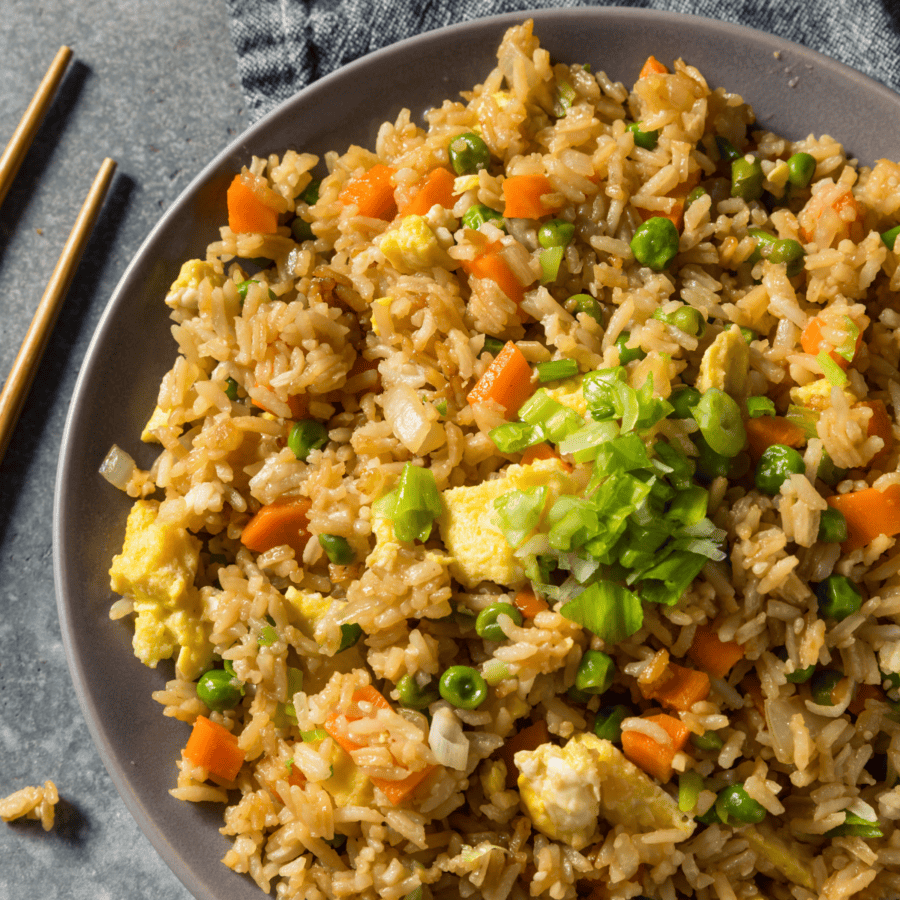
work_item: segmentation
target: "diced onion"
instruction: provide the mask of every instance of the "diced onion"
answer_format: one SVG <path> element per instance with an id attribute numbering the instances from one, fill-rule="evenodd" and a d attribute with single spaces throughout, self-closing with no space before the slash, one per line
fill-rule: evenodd
<path id="1" fill-rule="evenodd" d="M 469 742 L 463 732 L 462 725 L 452 710 L 447 707 L 441 707 L 434 713 L 429 734 L 429 745 L 439 764 L 461 771 L 465 770 L 468 761 L 469 749 Z"/>
<path id="2" fill-rule="evenodd" d="M 125 490 L 137 467 L 133 458 L 115 444 L 110 448 L 99 469 L 101 476 L 114 486 L 121 490 Z"/>
<path id="3" fill-rule="evenodd" d="M 389 423 L 395 436 L 410 452 L 417 454 L 429 453 L 443 444 L 446 438 L 443 429 L 437 421 L 438 414 L 432 404 L 424 404 L 414 389 L 407 384 L 396 384 L 384 392 L 383 405 L 385 418 Z"/>

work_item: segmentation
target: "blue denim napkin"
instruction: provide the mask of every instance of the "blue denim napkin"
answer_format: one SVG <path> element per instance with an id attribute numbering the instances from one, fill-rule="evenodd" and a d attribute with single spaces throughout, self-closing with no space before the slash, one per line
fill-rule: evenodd
<path id="1" fill-rule="evenodd" d="M 410 36 L 447 25 L 500 13 L 563 6 L 631 6 L 699 15 L 756 28 L 814 49 L 850 66 L 900 92 L 900 2 L 896 0 L 638 0 L 616 4 L 595 0 L 390 0 L 225 0 L 230 16 L 230 27 L 243 89 L 251 118 L 256 119 L 313 81 L 356 58 Z"/>

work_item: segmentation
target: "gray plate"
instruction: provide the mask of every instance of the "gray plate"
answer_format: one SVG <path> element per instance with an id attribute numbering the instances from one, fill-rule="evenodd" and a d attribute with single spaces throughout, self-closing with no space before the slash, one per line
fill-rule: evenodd
<path id="1" fill-rule="evenodd" d="M 219 833 L 222 807 L 177 802 L 166 793 L 175 781 L 174 763 L 188 735 L 187 725 L 164 717 L 151 695 L 171 674 L 170 664 L 147 670 L 131 655 L 131 621 L 109 621 L 108 564 L 120 547 L 130 500 L 101 479 L 96 470 L 112 443 L 119 443 L 147 467 L 155 452 L 139 442 L 140 430 L 154 407 L 160 379 L 173 361 L 175 351 L 162 298 L 184 259 L 201 255 L 226 217 L 223 189 L 249 157 L 290 148 L 319 153 L 357 143 L 372 148 L 378 124 L 408 106 L 414 116 L 480 81 L 489 73 L 504 29 L 526 17 L 524 13 L 475 21 L 419 36 L 356 61 L 293 97 L 241 136 L 206 167 L 158 223 L 127 270 L 110 301 L 88 351 L 71 403 L 59 464 L 54 523 L 54 565 L 62 633 L 76 690 L 97 749 L 125 802 L 152 843 L 188 889 L 201 900 L 257 900 L 262 895 L 248 878 L 231 873 L 220 861 L 229 844 Z M 587 63 L 630 85 L 650 52 L 668 63 L 678 54 L 700 69 L 710 82 L 738 92 L 755 107 L 759 123 L 792 139 L 828 132 L 865 163 L 896 155 L 900 142 L 900 97 L 861 74 L 807 49 L 763 33 L 707 19 L 633 9 L 598 8 L 534 12 L 537 36 L 556 60 Z"/>

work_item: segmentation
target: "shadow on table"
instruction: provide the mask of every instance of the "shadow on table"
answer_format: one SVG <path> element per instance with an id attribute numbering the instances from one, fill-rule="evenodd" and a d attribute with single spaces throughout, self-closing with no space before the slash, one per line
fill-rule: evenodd
<path id="1" fill-rule="evenodd" d="M 19 839 L 47 841 L 50 836 L 63 841 L 76 847 L 83 845 L 91 826 L 89 820 L 77 806 L 61 796 L 55 808 L 54 825 L 50 832 L 45 832 L 39 820 L 26 818 L 15 820 L 9 825 Z"/>
<path id="2" fill-rule="evenodd" d="M 36 192 L 37 186 L 53 161 L 55 151 L 69 122 L 72 117 L 91 71 L 89 67 L 79 60 L 73 60 L 68 67 L 54 99 L 40 126 L 0 210 L 0 265 L 11 235 L 15 233 L 31 198 Z"/>
<path id="3" fill-rule="evenodd" d="M 66 383 L 72 361 L 72 353 L 91 307 L 91 301 L 101 280 L 116 233 L 120 228 L 136 185 L 131 176 L 116 172 L 105 201 L 61 309 L 5 455 L 0 464 L 0 494 L 8 500 L 0 505 L 0 544 L 16 507 L 15 499 L 33 468 L 42 442 L 50 437 L 48 411 L 60 401 L 60 391 L 72 389 Z M 60 425 L 52 439 L 57 440 L 63 431 Z M 68 407 L 68 395 L 64 403 Z"/>

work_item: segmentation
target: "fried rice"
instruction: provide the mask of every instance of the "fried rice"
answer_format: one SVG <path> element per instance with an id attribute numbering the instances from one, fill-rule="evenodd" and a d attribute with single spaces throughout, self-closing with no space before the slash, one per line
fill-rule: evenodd
<path id="1" fill-rule="evenodd" d="M 900 402 L 900 258 L 889 237 L 900 216 L 900 166 L 885 159 L 862 167 L 829 135 L 790 141 L 757 126 L 751 106 L 683 61 L 649 62 L 630 89 L 582 61 L 552 61 L 526 22 L 507 31 L 485 82 L 414 121 L 407 110 L 380 127 L 375 147 L 254 158 L 229 191 L 229 222 L 201 260 L 188 261 L 166 297 L 178 350 L 142 439 L 162 446 L 149 471 L 114 447 L 103 471 L 135 500 L 121 554 L 112 562 L 113 618 L 135 617 L 135 654 L 149 666 L 175 656 L 174 677 L 153 697 L 187 728 L 173 798 L 224 804 L 225 864 L 281 898 L 632 898 L 881 898 L 900 894 L 900 714 L 900 573 L 896 413 Z"/>

